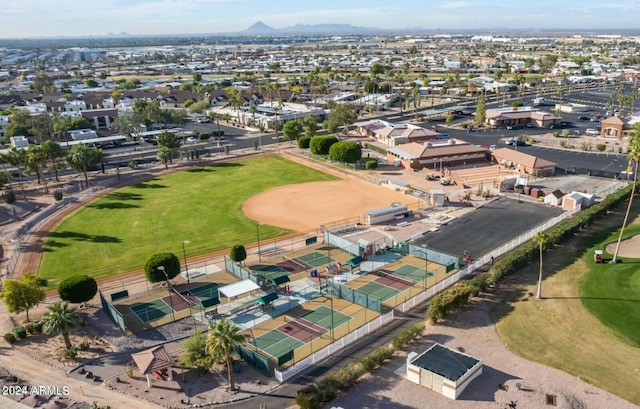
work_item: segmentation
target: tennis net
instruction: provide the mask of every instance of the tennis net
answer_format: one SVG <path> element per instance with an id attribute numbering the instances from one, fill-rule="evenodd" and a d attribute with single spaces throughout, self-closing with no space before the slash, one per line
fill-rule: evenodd
<path id="1" fill-rule="evenodd" d="M 298 329 L 302 329 L 312 333 L 317 337 L 321 337 L 327 330 L 320 330 L 316 328 L 311 327 L 312 323 L 306 324 L 301 321 L 307 321 L 301 318 L 292 318 L 285 316 L 285 321 L 294 326 L 298 327 Z"/>
<path id="2" fill-rule="evenodd" d="M 299 266 L 304 270 L 306 270 L 311 268 L 314 267 L 310 265 L 299 260 L 295 258 L 290 258 L 285 255 L 283 255 L 283 260 L 292 262 Z"/>
<path id="3" fill-rule="evenodd" d="M 395 281 L 410 286 L 414 285 L 417 282 L 408 278 L 402 277 L 387 271 L 381 270 L 377 271 L 377 275 L 381 277 L 385 277 L 393 281 Z"/>
<path id="4" fill-rule="evenodd" d="M 171 289 L 173 292 L 175 294 L 181 299 L 189 306 L 191 306 L 195 304 L 195 302 L 190 300 L 179 292 L 179 291 L 172 287 L 171 288 Z"/>

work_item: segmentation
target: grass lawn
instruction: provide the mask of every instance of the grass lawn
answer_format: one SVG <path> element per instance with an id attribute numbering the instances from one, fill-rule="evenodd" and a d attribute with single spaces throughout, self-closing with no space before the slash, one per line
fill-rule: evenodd
<path id="1" fill-rule="evenodd" d="M 602 264 L 595 264 L 592 259 L 585 256 L 589 264 L 589 269 L 582 283 L 581 290 L 582 301 L 587 309 L 604 323 L 612 328 L 626 338 L 636 347 L 640 348 L 640 259 L 619 258 L 620 263 L 614 265 L 606 263 Z M 640 234 L 640 224 L 632 224 L 625 229 L 625 238 Z M 599 246 L 592 248 L 591 255 L 596 248 L 604 249 L 605 245 L 616 241 L 620 232 L 615 232 Z M 614 256 L 605 252 L 604 256 L 605 260 L 611 260 Z"/>
<path id="2" fill-rule="evenodd" d="M 637 385 L 640 381 L 640 350 L 630 334 L 620 331 L 616 325 L 629 317 L 619 317 L 605 324 L 584 306 L 592 302 L 601 307 L 621 304 L 621 308 L 629 308 L 628 315 L 632 314 L 630 306 L 634 302 L 618 300 L 604 300 L 604 298 L 620 298 L 635 300 L 636 330 L 637 337 L 637 314 L 640 298 L 636 279 L 636 292 L 632 296 L 625 287 L 629 283 L 614 277 L 627 275 L 624 263 L 619 266 L 595 266 L 592 260 L 594 248 L 600 248 L 614 236 L 622 221 L 625 206 L 621 205 L 618 209 L 596 225 L 570 241 L 545 252 L 543 260 L 543 300 L 537 300 L 535 296 L 539 264 L 535 262 L 498 285 L 498 297 L 502 300 L 492 312 L 500 337 L 513 352 L 527 359 L 557 368 L 611 392 L 635 404 L 640 404 L 640 390 Z M 607 267 L 612 282 L 599 289 L 591 285 L 591 274 L 601 275 Z M 602 300 L 585 300 L 587 287 L 591 296 Z M 640 204 L 634 207 L 637 215 Z"/>
<path id="3" fill-rule="evenodd" d="M 277 156 L 268 156 L 232 162 L 216 164 L 172 174 L 120 189 L 90 203 L 63 221 L 50 235 L 45 243 L 38 275 L 49 280 L 49 285 L 57 285 L 58 281 L 74 274 L 88 274 L 97 278 L 142 268 L 148 257 L 155 252 L 172 252 L 182 259 L 182 241 L 188 239 L 191 243 L 186 246 L 187 257 L 227 248 L 236 243 L 252 243 L 256 241 L 256 222 L 244 216 L 242 206 L 247 199 L 267 189 L 287 184 L 335 180 L 332 176 Z M 273 226 L 261 225 L 260 239 L 279 236 L 290 231 Z"/>

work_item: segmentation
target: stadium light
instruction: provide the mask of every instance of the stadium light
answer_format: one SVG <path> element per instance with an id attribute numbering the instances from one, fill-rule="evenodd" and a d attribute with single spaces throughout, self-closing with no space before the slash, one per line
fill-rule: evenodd
<path id="1" fill-rule="evenodd" d="M 256 222 L 256 228 L 257 242 L 259 262 L 261 262 L 261 254 L 260 241 L 259 228 L 263 223 L 258 222 L 257 224 Z"/>

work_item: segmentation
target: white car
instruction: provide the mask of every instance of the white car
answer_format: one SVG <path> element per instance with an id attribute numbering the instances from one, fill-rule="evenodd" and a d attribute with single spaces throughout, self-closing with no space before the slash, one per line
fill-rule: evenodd
<path id="1" fill-rule="evenodd" d="M 590 135 L 599 135 L 600 133 L 597 129 L 593 128 L 588 128 L 587 130 L 586 128 L 585 134 Z"/>

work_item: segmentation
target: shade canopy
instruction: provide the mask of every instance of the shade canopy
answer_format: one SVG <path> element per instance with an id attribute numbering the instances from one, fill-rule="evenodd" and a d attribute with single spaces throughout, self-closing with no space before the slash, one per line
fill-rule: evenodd
<path id="1" fill-rule="evenodd" d="M 237 282 L 224 286 L 218 288 L 219 293 L 224 296 L 228 298 L 233 298 L 239 295 L 251 292 L 256 290 L 260 288 L 257 284 L 252 281 L 247 279 Z"/>

